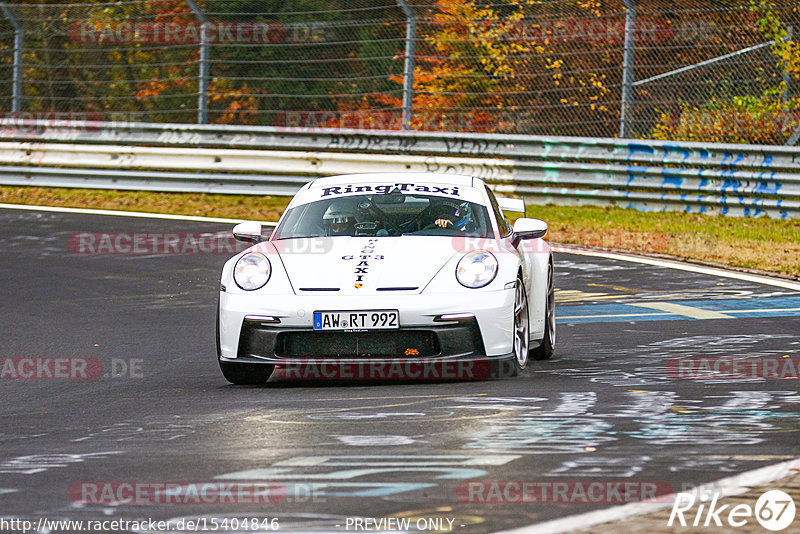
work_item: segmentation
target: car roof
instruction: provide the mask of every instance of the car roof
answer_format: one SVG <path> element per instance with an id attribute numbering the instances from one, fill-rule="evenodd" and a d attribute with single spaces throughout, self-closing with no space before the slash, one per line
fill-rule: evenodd
<path id="1" fill-rule="evenodd" d="M 476 183 L 477 179 L 467 175 L 463 175 L 443 173 L 422 172 L 410 173 L 397 172 L 395 173 L 371 173 L 339 175 L 320 178 L 314 180 L 308 184 L 308 188 L 328 187 L 332 185 L 343 184 L 374 183 L 378 183 L 403 180 L 418 183 L 436 183 L 441 184 L 456 185 L 464 187 L 475 187 L 480 184 Z"/>

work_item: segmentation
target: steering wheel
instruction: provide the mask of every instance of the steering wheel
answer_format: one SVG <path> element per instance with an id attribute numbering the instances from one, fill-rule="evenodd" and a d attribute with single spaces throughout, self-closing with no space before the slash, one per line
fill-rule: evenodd
<path id="1" fill-rule="evenodd" d="M 438 206 L 429 205 L 408 221 L 402 224 L 400 229 L 401 233 L 404 233 L 412 228 L 415 223 L 416 225 L 416 231 L 420 231 L 428 229 L 428 226 L 424 227 L 420 224 L 428 218 L 432 209 Z"/>
<path id="2" fill-rule="evenodd" d="M 429 224 L 417 232 L 427 232 L 431 230 L 436 230 L 438 235 L 452 235 L 454 236 L 463 234 L 462 230 L 461 230 L 454 226 L 450 225 L 443 227 L 438 226 L 434 223 Z"/>
<path id="3" fill-rule="evenodd" d="M 397 227 L 385 213 L 381 209 L 376 206 L 369 200 L 366 200 L 358 205 L 359 210 L 363 211 L 364 213 L 369 214 L 370 210 L 378 216 L 381 220 L 381 221 L 387 229 L 392 230 L 398 233 L 402 233 L 401 229 Z"/>

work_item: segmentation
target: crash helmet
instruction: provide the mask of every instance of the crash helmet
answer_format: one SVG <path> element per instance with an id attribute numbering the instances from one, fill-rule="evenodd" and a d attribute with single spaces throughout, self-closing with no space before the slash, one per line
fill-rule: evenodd
<path id="1" fill-rule="evenodd" d="M 356 221 L 355 211 L 350 202 L 340 199 L 332 202 L 328 207 L 323 216 L 323 223 L 328 235 L 352 235 Z"/>
<path id="2" fill-rule="evenodd" d="M 470 203 L 465 201 L 459 204 L 456 208 L 454 214 L 455 219 L 453 222 L 455 227 L 461 230 L 464 230 L 470 222 L 472 218 L 472 209 Z"/>
<path id="3" fill-rule="evenodd" d="M 439 205 L 436 212 L 436 217 L 446 219 L 450 221 L 455 229 L 464 230 L 470 222 L 472 217 L 472 211 L 469 202 L 457 202 L 450 200 L 444 200 Z"/>

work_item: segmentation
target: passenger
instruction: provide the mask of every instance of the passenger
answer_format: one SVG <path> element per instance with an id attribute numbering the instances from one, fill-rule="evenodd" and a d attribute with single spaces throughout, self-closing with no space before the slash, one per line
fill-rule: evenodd
<path id="1" fill-rule="evenodd" d="M 356 220 L 355 211 L 348 201 L 338 200 L 330 204 L 323 216 L 323 224 L 326 230 L 326 234 L 330 236 L 345 235 L 353 236 L 355 233 L 355 228 Z"/>
<path id="2" fill-rule="evenodd" d="M 435 225 L 442 228 L 453 228 L 464 232 L 471 221 L 472 211 L 469 202 L 463 202 L 456 206 L 444 205 L 447 211 L 439 216 L 435 221 Z"/>

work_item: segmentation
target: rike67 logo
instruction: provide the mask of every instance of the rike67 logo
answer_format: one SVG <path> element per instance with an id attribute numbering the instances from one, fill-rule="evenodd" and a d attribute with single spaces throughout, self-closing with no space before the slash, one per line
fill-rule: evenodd
<path id="1" fill-rule="evenodd" d="M 708 493 L 677 493 L 668 522 L 667 526 L 719 527 L 728 526 L 736 528 L 745 527 L 754 519 L 765 529 L 777 532 L 788 528 L 793 522 L 796 512 L 796 507 L 792 497 L 782 490 L 771 490 L 762 494 L 756 502 L 754 507 L 749 504 L 730 504 L 718 505 L 720 494 L 715 492 L 709 501 Z"/>

